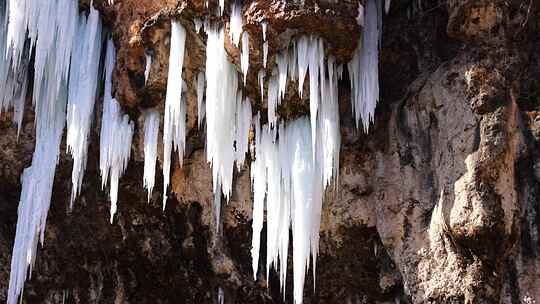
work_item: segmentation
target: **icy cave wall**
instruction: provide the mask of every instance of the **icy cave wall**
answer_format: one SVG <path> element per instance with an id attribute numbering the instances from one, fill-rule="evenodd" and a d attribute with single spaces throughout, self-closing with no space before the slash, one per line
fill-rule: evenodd
<path id="1" fill-rule="evenodd" d="M 328 192 L 322 210 L 315 290 L 310 268 L 303 291 L 304 302 L 386 302 L 525 303 L 538 299 L 538 153 L 538 51 L 538 21 L 535 2 L 393 2 L 384 18 L 380 62 L 381 99 L 368 135 L 359 130 L 350 106 L 355 92 L 347 73 L 337 84 L 341 141 L 337 190 Z M 244 81 L 242 55 L 249 52 L 249 64 L 239 108 L 248 99 L 253 112 L 263 112 L 263 123 L 271 120 L 268 99 L 260 100 L 259 72 L 267 56 L 267 72 L 280 65 L 284 48 L 307 34 L 323 39 L 326 58 L 334 57 L 338 64 L 352 61 L 363 31 L 357 22 L 358 2 L 245 1 L 240 15 L 250 48 L 245 48 L 243 34 L 229 40 L 229 30 L 238 26 L 231 3 L 225 1 L 223 17 L 207 12 L 220 10 L 219 3 L 190 2 L 188 1 L 95 1 L 94 5 L 110 30 L 117 52 L 116 57 L 101 50 L 102 63 L 108 55 L 116 59 L 111 86 L 96 103 L 94 123 L 88 129 L 90 143 L 86 171 L 73 209 L 69 211 L 73 175 L 72 153 L 65 151 L 70 135 L 62 137 L 43 249 L 39 248 L 32 278 L 25 284 L 24 297 L 29 302 L 120 302 L 216 302 L 221 292 L 227 303 L 274 302 L 293 301 L 293 253 L 290 249 L 288 279 L 282 294 L 279 271 L 266 276 L 268 225 L 262 226 L 259 272 L 254 281 L 251 249 L 254 199 L 250 178 L 255 168 L 245 165 L 234 177 L 228 205 L 223 201 L 219 227 L 216 223 L 213 170 L 208 166 L 208 130 L 199 127 L 198 106 L 209 99 L 198 100 L 201 74 L 207 62 L 209 34 L 199 34 L 197 20 L 225 21 L 225 55 L 237 72 L 239 87 Z M 35 140 L 34 115 L 28 98 L 18 141 L 10 112 L 2 114 L 2 198 L 1 277 L 2 297 L 7 295 L 17 206 L 20 199 L 22 170 L 31 163 Z M 182 161 L 172 152 L 171 191 L 163 213 L 163 129 L 155 132 L 149 108 L 161 113 L 158 126 L 166 120 L 170 52 L 175 29 L 170 27 L 173 18 L 185 29 L 185 50 L 182 76 L 185 84 L 176 87 L 185 98 L 185 153 Z M 100 191 L 107 162 L 104 151 L 104 130 L 133 132 L 133 142 L 112 146 L 133 157 L 119 186 L 117 215 L 113 225 L 109 225 L 109 190 Z M 276 114 L 288 121 L 310 116 L 311 73 L 307 73 L 305 91 L 301 96 L 296 82 L 290 81 Z M 154 190 L 149 200 L 142 181 L 147 179 L 144 138 L 158 140 L 158 163 Z M 260 143 L 255 128 L 251 128 L 249 142 Z M 309 133 L 302 136 L 302 146 L 312 146 Z M 89 3 L 81 3 L 84 15 L 88 14 Z M 225 81 L 223 71 L 213 82 Z M 122 160 L 109 160 L 121 167 Z M 114 106 L 113 95 L 122 107 Z M 257 159 L 249 152 L 248 161 Z M 104 123 L 117 121 L 104 129 Z"/>

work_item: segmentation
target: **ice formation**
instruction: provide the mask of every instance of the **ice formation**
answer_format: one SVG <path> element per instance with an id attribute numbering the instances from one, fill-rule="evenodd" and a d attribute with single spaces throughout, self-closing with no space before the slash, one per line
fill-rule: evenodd
<path id="1" fill-rule="evenodd" d="M 220 286 L 218 289 L 218 304 L 224 304 L 224 292 L 222 288 Z"/>
<path id="2" fill-rule="evenodd" d="M 18 130 L 17 134 L 19 134 L 21 127 L 28 81 L 27 82 L 28 72 L 28 59 L 23 59 L 16 67 L 10 56 L 5 56 L 9 51 L 7 40 L 8 29 L 7 22 L 7 6 L 4 0 L 0 5 L 0 24 L 4 25 L 0 29 L 0 59 L 0 112 L 13 108 L 14 112 L 13 119 L 18 126 Z M 28 53 L 23 58 L 29 58 Z"/>
<path id="3" fill-rule="evenodd" d="M 0 7 L 8 11 L 1 14 L 3 26 L 1 33 L 3 40 L 0 44 L 3 51 L 0 70 L 3 88 L 0 109 L 9 106 L 15 106 L 15 119 L 20 125 L 26 92 L 27 63 L 26 59 L 31 49 L 35 48 L 33 100 L 35 111 L 35 121 L 36 143 L 31 166 L 25 169 L 22 176 L 22 189 L 18 211 L 18 217 L 11 264 L 10 282 L 7 297 L 7 304 L 16 304 L 22 291 L 25 281 L 34 263 L 38 240 L 43 243 L 47 215 L 50 205 L 56 166 L 59 158 L 60 145 L 66 117 L 65 113 L 68 94 L 69 64 L 76 27 L 78 23 L 78 4 L 73 1 L 20 1 L 10 0 L 4 2 Z"/>
<path id="4" fill-rule="evenodd" d="M 73 156 L 72 183 L 72 188 L 70 204 L 71 208 L 76 197 L 80 190 L 87 162 L 87 158 L 89 139 L 92 122 L 99 77 L 98 76 L 102 42 L 101 35 L 102 26 L 98 11 L 91 7 L 88 17 L 81 16 L 78 26 L 76 36 L 78 43 L 74 44 L 74 47 L 71 59 L 71 68 L 69 80 L 69 86 L 67 112 L 67 135 L 66 139 L 68 152 Z"/>
<path id="5" fill-rule="evenodd" d="M 229 28 L 229 36 L 234 45 L 238 47 L 241 37 L 243 24 L 242 13 L 242 5 L 234 0 L 231 5 Z"/>
<path id="6" fill-rule="evenodd" d="M 324 59 L 324 46 L 321 39 L 314 37 L 301 37 L 292 47 L 279 53 L 276 58 L 277 65 L 268 82 L 268 124 L 261 128 L 257 117 L 255 121 L 256 138 L 255 143 L 256 158 L 251 165 L 251 179 L 254 196 L 252 253 L 254 277 L 257 275 L 260 246 L 260 236 L 263 226 L 264 210 L 266 209 L 267 234 L 266 273 L 267 277 L 272 266 L 279 271 L 282 291 L 284 289 L 287 273 L 287 257 L 290 227 L 293 233 L 293 266 L 295 303 L 302 303 L 302 295 L 305 276 L 311 258 L 314 274 L 318 249 L 318 245 L 321 208 L 325 190 L 337 177 L 339 165 L 339 150 L 340 144 L 337 78 L 337 69 L 334 58 Z M 302 118 L 286 123 L 282 122 L 278 124 L 276 106 L 284 96 L 288 75 L 293 79 L 303 79 L 309 70 L 310 107 L 315 107 L 316 111 L 311 113 L 310 119 Z"/>
<path id="7" fill-rule="evenodd" d="M 148 202 L 150 199 L 155 182 L 155 178 L 157 155 L 158 138 L 160 121 L 160 115 L 158 111 L 151 108 L 144 113 L 144 167 L 143 184 L 148 192 Z"/>
<path id="8" fill-rule="evenodd" d="M 262 22 L 261 25 L 262 29 L 263 41 L 266 41 L 267 24 L 267 23 L 268 22 Z"/>
<path id="9" fill-rule="evenodd" d="M 263 45 L 263 67 L 266 68 L 267 66 L 268 49 L 268 41 L 265 41 Z"/>
<path id="10" fill-rule="evenodd" d="M 388 14 L 389 10 L 390 10 L 391 0 L 385 0 L 385 6 L 384 4 L 385 9 L 385 13 Z"/>
<path id="11" fill-rule="evenodd" d="M 194 18 L 193 23 L 194 21 L 195 31 L 196 33 L 200 33 L 200 31 L 202 27 L 203 23 L 201 19 L 199 18 Z"/>
<path id="12" fill-rule="evenodd" d="M 378 10 L 376 0 L 368 0 L 365 7 L 363 20 L 364 26 L 362 40 L 354 55 L 353 59 L 348 63 L 348 68 L 350 76 L 351 90 L 351 103 L 356 123 L 359 127 L 361 119 L 364 131 L 368 132 L 370 124 L 373 120 L 376 106 L 379 96 L 378 67 L 378 63 L 380 20 L 381 16 Z"/>
<path id="13" fill-rule="evenodd" d="M 264 100 L 264 85 L 265 71 L 264 69 L 260 69 L 258 73 L 258 81 L 260 90 L 261 100 L 261 101 Z"/>
<path id="14" fill-rule="evenodd" d="M 165 106 L 164 120 L 163 141 L 164 149 L 163 176 L 164 180 L 163 195 L 163 208 L 164 210 L 167 198 L 167 192 L 170 179 L 171 156 L 173 149 L 178 151 L 178 159 L 181 166 L 182 164 L 185 145 L 186 117 L 185 101 L 182 97 L 182 73 L 186 36 L 186 32 L 183 26 L 177 21 L 173 20 L 171 23 L 171 35 L 169 65 Z"/>
<path id="15" fill-rule="evenodd" d="M 102 180 L 102 188 L 104 188 L 109 180 L 110 186 L 110 197 L 111 203 L 110 216 L 110 220 L 112 224 L 117 208 L 118 188 L 119 179 L 126 169 L 131 153 L 131 146 L 134 127 L 127 114 L 123 114 L 120 106 L 112 94 L 112 75 L 115 64 L 116 53 L 113 42 L 109 38 L 107 45 L 105 64 L 105 82 L 104 91 L 102 120 L 100 134 L 100 172 Z"/>
<path id="16" fill-rule="evenodd" d="M 219 0 L 219 6 L 220 10 L 219 11 L 220 15 L 223 15 L 224 8 L 225 4 L 225 0 Z M 206 4 L 206 7 L 208 7 L 208 1 Z"/>
<path id="17" fill-rule="evenodd" d="M 198 120 L 198 127 L 201 128 L 203 120 L 204 120 L 205 116 L 204 92 L 205 84 L 205 76 L 204 72 L 199 72 L 196 77 L 197 89 L 196 94 L 197 92 L 197 98 Z"/>
<path id="18" fill-rule="evenodd" d="M 216 219 L 219 223 L 219 212 L 221 193 L 228 200 L 231 193 L 234 163 L 236 158 L 236 153 L 234 147 L 236 125 L 235 125 L 237 109 L 238 75 L 234 65 L 229 62 L 224 46 L 224 38 L 223 29 L 210 28 L 207 29 L 206 66 L 206 123 L 207 127 L 206 150 L 207 159 L 212 168 L 213 191 L 215 196 Z"/>
<path id="19" fill-rule="evenodd" d="M 321 209 L 325 191 L 337 184 L 340 142 L 338 99 L 338 84 L 344 69 L 331 56 L 326 59 L 323 40 L 314 36 L 302 36 L 276 55 L 276 66 L 266 72 L 268 52 L 267 23 L 263 22 L 263 69 L 259 70 L 258 77 L 262 101 L 265 94 L 265 79 L 268 105 L 268 124 L 261 126 L 259 114 L 252 122 L 251 102 L 239 89 L 238 71 L 226 56 L 224 28 L 214 28 L 206 19 L 203 26 L 207 34 L 206 70 L 195 75 L 199 128 L 206 116 L 206 157 L 211 166 L 216 220 L 219 224 L 221 198 L 228 200 L 231 194 L 234 168 L 242 169 L 250 147 L 249 138 L 253 121 L 255 133 L 255 157 L 251 164 L 251 180 L 254 197 L 252 252 L 254 277 L 257 277 L 262 228 L 266 209 L 267 236 L 266 277 L 273 267 L 278 270 L 283 292 L 287 276 L 289 228 L 292 232 L 294 301 L 301 304 L 305 275 L 311 264 L 314 275 L 318 251 Z M 78 2 L 73 0 L 37 1 L 8 0 L 0 4 L 0 23 L 7 24 L 0 31 L 0 69 L 0 111 L 14 107 L 14 119 L 20 128 L 26 92 L 29 53 L 35 51 L 33 101 L 35 107 L 36 145 L 31 166 L 24 171 L 7 304 L 16 303 L 35 258 L 38 238 L 43 242 L 45 225 L 64 126 L 67 121 L 67 146 L 74 159 L 71 203 L 80 190 L 87 160 L 88 143 L 98 85 L 101 48 L 101 24 L 98 13 L 92 7 L 89 14 L 79 14 Z M 106 52 L 104 96 L 100 138 L 100 170 L 103 188 L 110 182 L 111 223 L 117 207 L 118 184 L 130 157 L 134 125 L 122 111 L 112 92 L 112 74 L 116 56 L 113 43 L 109 39 Z M 374 0 L 367 0 L 365 9 L 359 4 L 359 21 L 364 29 L 361 43 L 348 67 L 351 83 L 351 100 L 357 127 L 361 121 L 366 132 L 372 121 L 379 94 L 378 77 L 378 50 L 380 43 L 382 7 Z M 164 181 L 163 208 L 167 199 L 172 154 L 175 149 L 181 166 L 185 147 L 186 117 L 185 82 L 181 79 L 187 30 L 174 19 L 171 23 L 171 41 L 163 131 L 164 158 L 163 167 Z M 153 109 L 144 113 L 144 152 L 145 160 L 143 182 L 150 198 L 155 181 L 160 114 Z M 308 74 L 310 115 L 286 122 L 280 119 L 278 108 L 283 100 L 290 80 L 297 81 L 299 96 L 303 97 L 304 85 Z M 237 47 L 242 39 L 240 69 L 245 83 L 249 66 L 249 34 L 242 31 L 242 2 L 233 2 L 230 9 L 229 37 Z M 152 58 L 146 54 L 145 82 L 148 78 Z M 195 19 L 196 32 L 202 28 L 202 20 Z M 222 15 L 225 2 L 220 0 L 219 5 Z M 386 0 L 386 11 L 391 2 Z"/>
<path id="20" fill-rule="evenodd" d="M 244 85 L 246 84 L 247 74 L 249 66 L 249 36 L 248 32 L 244 32 L 242 35 L 242 42 L 241 63 L 241 70 L 243 74 Z"/>
<path id="21" fill-rule="evenodd" d="M 152 58 L 150 54 L 145 54 L 145 72 L 144 70 L 145 83 L 145 85 L 148 79 L 151 67 L 152 62 Z"/>
<path id="22" fill-rule="evenodd" d="M 249 149 L 249 132 L 251 127 L 252 119 L 252 112 L 250 99 L 247 97 L 243 100 L 241 94 L 237 94 L 236 113 L 236 120 L 235 143 L 235 160 L 237 167 L 238 171 L 240 171 L 244 163 L 246 155 Z"/>

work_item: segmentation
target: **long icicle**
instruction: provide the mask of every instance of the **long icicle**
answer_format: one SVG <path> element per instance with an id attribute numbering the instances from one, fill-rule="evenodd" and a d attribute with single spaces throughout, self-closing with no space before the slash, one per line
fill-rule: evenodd
<path id="1" fill-rule="evenodd" d="M 150 199 L 155 181 L 155 174 L 156 170 L 158 138 L 160 121 L 160 115 L 158 111 L 152 109 L 146 111 L 144 115 L 144 165 L 143 184 L 148 192 L 148 202 Z"/>
<path id="2" fill-rule="evenodd" d="M 69 84 L 69 93 L 67 109 L 67 149 L 73 157 L 72 182 L 72 189 L 70 203 L 71 208 L 75 199 L 80 190 L 86 166 L 90 131 L 93 118 L 94 107 L 96 96 L 99 77 L 98 76 L 102 41 L 101 40 L 101 22 L 98 11 L 91 7 L 88 18 L 83 17 L 76 38 L 80 43 L 76 44 L 73 55 L 71 58 L 71 67 Z"/>
<path id="3" fill-rule="evenodd" d="M 31 166 L 24 170 L 22 178 L 22 189 L 18 211 L 17 225 L 11 263 L 11 269 L 7 300 L 7 304 L 16 304 L 24 286 L 28 274 L 32 271 L 39 239 L 43 245 L 45 227 L 52 194 L 56 166 L 59 158 L 61 138 L 65 124 L 69 62 L 73 37 L 78 23 L 78 3 L 73 1 L 59 1 L 31 2 L 10 0 L 7 4 L 9 9 L 8 13 L 6 57 L 11 62 L 13 71 L 17 71 L 24 66 L 22 55 L 25 51 L 25 38 L 30 37 L 30 45 L 35 47 L 33 103 L 35 107 L 35 122 L 36 142 Z M 42 10 L 52 14 L 39 14 Z M 29 11 L 38 14 L 30 16 Z"/>
<path id="4" fill-rule="evenodd" d="M 164 151 L 163 174 L 164 179 L 163 198 L 163 209 L 165 209 L 167 198 L 167 192 L 170 179 L 171 156 L 173 148 L 178 151 L 179 163 L 182 165 L 185 146 L 186 118 L 185 100 L 182 99 L 182 73 L 186 36 L 185 28 L 177 21 L 171 20 L 171 34 L 169 64 L 169 69 L 167 83 L 167 88 L 165 106 L 163 139 Z"/>
<path id="5" fill-rule="evenodd" d="M 340 141 L 338 95 L 338 69 L 332 56 L 325 61 L 323 41 L 318 37 L 301 37 L 292 48 L 283 51 L 276 56 L 277 65 L 268 83 L 268 125 L 260 127 L 259 117 L 255 121 L 255 159 L 251 165 L 251 178 L 254 197 L 252 253 L 254 277 L 257 277 L 261 232 L 266 208 L 267 237 L 266 268 L 267 279 L 271 266 L 279 270 L 281 287 L 284 293 L 287 270 L 287 263 L 289 239 L 289 226 L 293 232 L 294 303 L 301 303 L 305 276 L 311 258 L 313 274 L 315 279 L 317 257 L 319 249 L 319 233 L 324 192 L 332 181 L 337 182 Z M 303 79 L 309 70 L 310 104 L 315 107 L 315 115 L 285 123 L 277 123 L 276 105 L 283 96 L 288 75 L 293 79 Z"/>
<path id="6" fill-rule="evenodd" d="M 109 180 L 110 184 L 110 198 L 111 202 L 110 217 L 110 222 L 112 222 L 117 209 L 118 187 L 119 179 L 125 170 L 127 166 L 131 153 L 131 146 L 134 127 L 127 114 L 123 114 L 120 106 L 112 94 L 112 75 L 115 64 L 116 53 L 113 42 L 109 39 L 107 43 L 107 51 L 105 61 L 105 82 L 102 121 L 100 135 L 100 172 L 102 179 L 102 187 L 103 189 Z"/>

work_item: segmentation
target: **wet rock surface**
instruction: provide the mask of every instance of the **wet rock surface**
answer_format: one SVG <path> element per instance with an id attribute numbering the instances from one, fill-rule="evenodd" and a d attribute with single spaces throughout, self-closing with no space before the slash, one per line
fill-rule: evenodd
<path id="1" fill-rule="evenodd" d="M 389 14 L 384 16 L 380 68 L 381 97 L 370 134 L 357 131 L 350 110 L 348 75 L 339 83 L 342 142 L 338 191 L 329 191 L 322 213 L 320 250 L 315 281 L 310 268 L 304 289 L 305 303 L 527 303 L 540 303 L 540 18 L 535 1 L 427 1 L 393 1 Z M 100 10 L 118 49 L 114 83 L 117 98 L 136 123 L 132 160 L 120 182 L 118 214 L 110 225 L 108 193 L 102 190 L 98 167 L 99 108 L 92 135 L 88 163 L 81 194 L 73 210 L 68 210 L 70 189 L 71 160 L 62 147 L 43 246 L 38 251 L 35 267 L 24 291 L 24 303 L 108 303 L 216 303 L 220 287 L 227 303 L 292 303 L 292 268 L 290 264 L 285 300 L 280 292 L 279 278 L 274 272 L 267 279 L 262 270 L 254 281 L 251 266 L 251 218 L 252 200 L 248 165 L 236 174 L 231 202 L 222 205 L 222 224 L 216 228 L 210 170 L 204 151 L 205 132 L 197 128 L 196 82 L 192 79 L 205 68 L 205 33 L 196 33 L 193 18 L 207 18 L 227 24 L 229 1 L 223 18 L 211 13 L 218 7 L 212 0 L 208 11 L 203 1 L 147 0 L 115 0 L 115 5 L 96 0 L 93 5 Z M 260 0 L 244 2 L 244 25 L 250 36 L 250 68 L 244 93 L 251 96 L 254 108 L 266 113 L 266 104 L 260 101 L 256 72 L 262 67 L 262 21 L 268 22 L 269 66 L 273 66 L 277 52 L 300 34 L 314 34 L 323 37 L 328 44 L 327 53 L 346 64 L 357 45 L 362 29 L 356 25 L 357 2 Z M 175 159 L 167 209 L 161 210 L 162 179 L 159 168 L 154 193 L 149 202 L 142 186 L 142 112 L 149 107 L 163 110 L 167 76 L 171 17 L 179 19 L 188 31 L 183 77 L 188 85 L 187 98 L 188 139 L 183 168 Z M 11 122 L 10 112 L 0 114 L 0 302 L 5 300 L 9 281 L 10 255 L 14 238 L 22 170 L 30 164 L 34 142 L 33 116 L 28 99 L 21 136 Z M 290 88 L 280 112 L 286 118 L 305 113 L 306 103 Z M 239 50 L 229 42 L 226 46 L 232 62 L 239 66 Z M 143 79 L 147 55 L 152 58 L 148 80 Z M 265 268 L 265 247 L 261 248 L 260 270 Z"/>

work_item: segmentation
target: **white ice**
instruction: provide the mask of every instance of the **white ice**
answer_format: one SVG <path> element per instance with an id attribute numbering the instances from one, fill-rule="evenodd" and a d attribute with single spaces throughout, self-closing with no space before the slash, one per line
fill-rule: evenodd
<path id="1" fill-rule="evenodd" d="M 73 50 L 71 61 L 71 67 L 69 85 L 67 112 L 67 135 L 66 139 L 68 152 L 73 156 L 73 166 L 71 179 L 72 183 L 72 188 L 70 206 L 71 207 L 80 190 L 87 162 L 87 157 L 90 132 L 94 115 L 94 108 L 97 91 L 99 76 L 99 66 L 102 42 L 101 35 L 102 28 L 100 15 L 98 11 L 91 7 L 88 18 L 82 16 L 79 23 L 76 38 L 77 42 Z"/>
<path id="2" fill-rule="evenodd" d="M 163 176 L 164 180 L 163 195 L 163 209 L 165 209 L 168 187 L 170 179 L 171 155 L 173 150 L 177 150 L 179 163 L 182 165 L 185 146 L 186 118 L 186 110 L 185 99 L 182 98 L 182 73 L 186 36 L 186 32 L 184 28 L 178 21 L 171 20 L 171 36 L 169 62 L 169 69 L 167 83 L 167 90 L 166 95 L 163 134 L 164 155 L 163 158 Z"/>
<path id="3" fill-rule="evenodd" d="M 229 33 L 229 37 L 236 47 L 240 46 L 239 45 L 242 32 L 243 24 L 242 9 L 242 5 L 236 1 L 232 1 L 230 12 Z"/>
<path id="4" fill-rule="evenodd" d="M 148 202 L 150 199 L 155 182 L 155 177 L 157 156 L 158 138 L 160 122 L 160 115 L 158 111 L 151 108 L 144 113 L 144 165 L 143 184 L 148 192 Z"/>
<path id="5" fill-rule="evenodd" d="M 114 45 L 110 38 L 107 43 L 105 63 L 105 82 L 103 104 L 103 109 L 100 134 L 100 172 L 102 180 L 102 188 L 105 188 L 108 181 L 110 184 L 110 198 L 111 202 L 110 219 L 112 224 L 117 208 L 119 178 L 123 175 L 131 155 L 131 146 L 134 129 L 134 125 L 130 120 L 128 115 L 123 113 L 119 104 L 112 94 L 112 75 L 115 64 L 116 53 Z"/>

